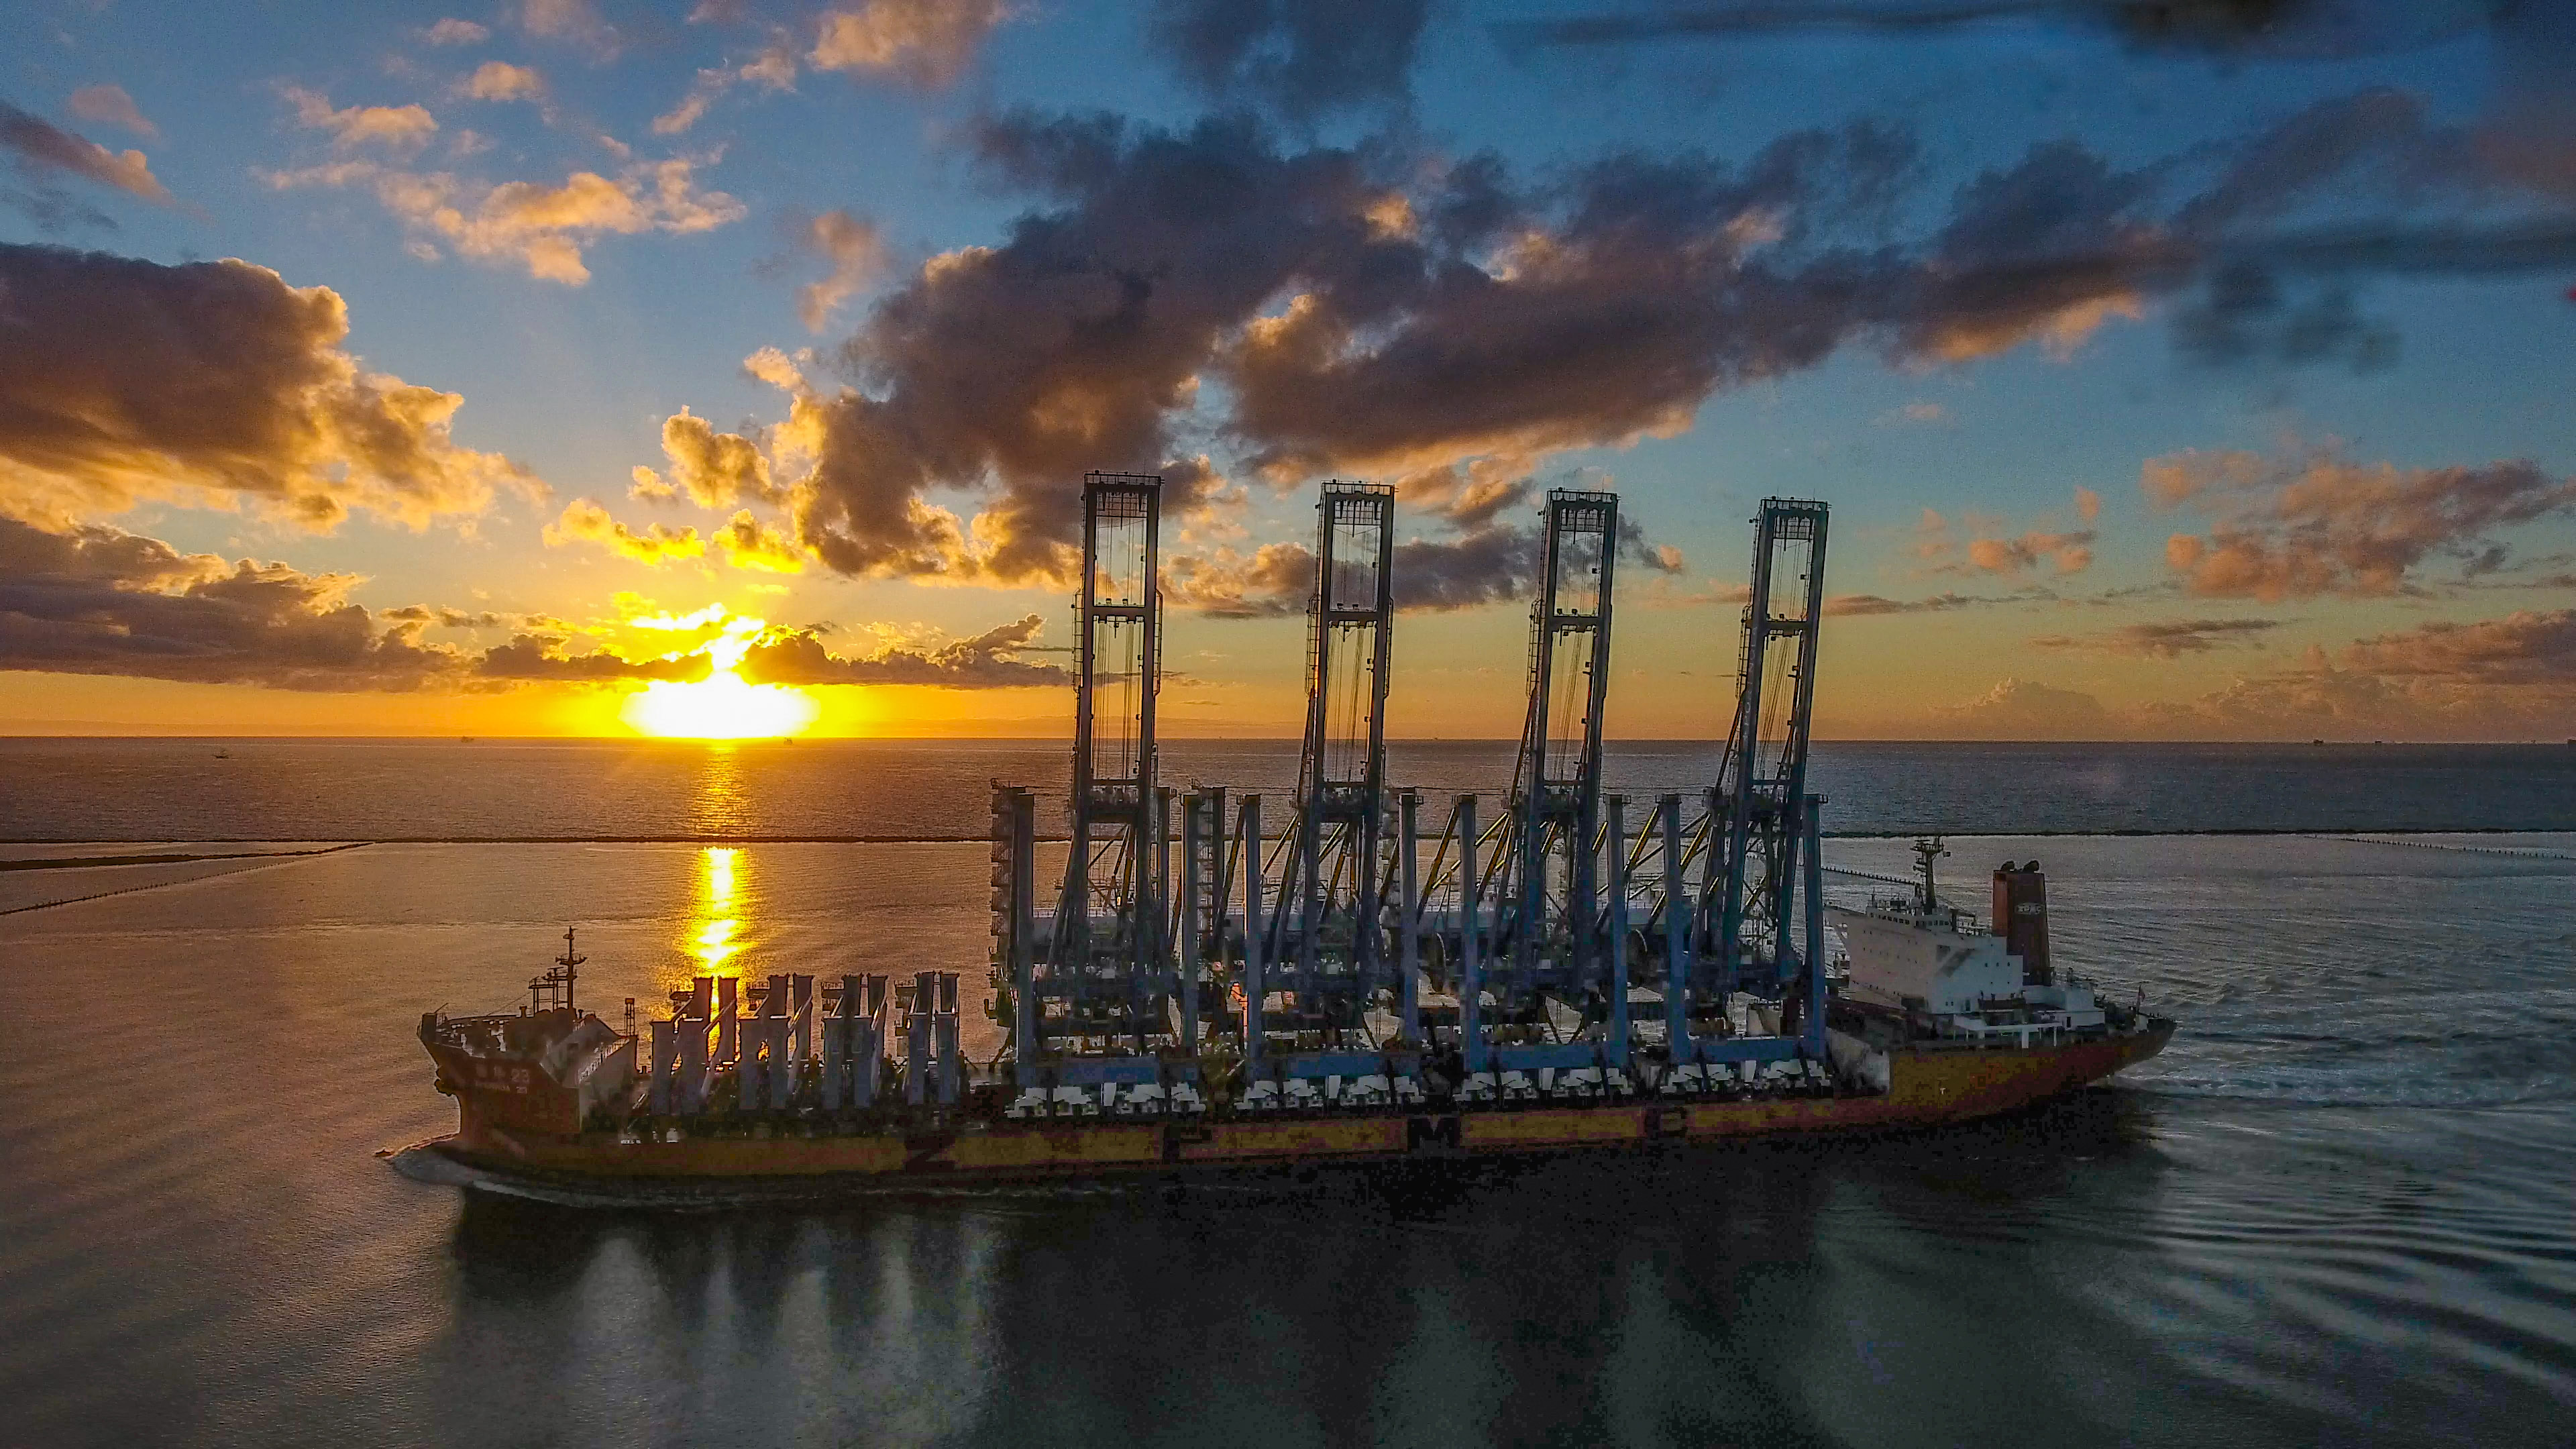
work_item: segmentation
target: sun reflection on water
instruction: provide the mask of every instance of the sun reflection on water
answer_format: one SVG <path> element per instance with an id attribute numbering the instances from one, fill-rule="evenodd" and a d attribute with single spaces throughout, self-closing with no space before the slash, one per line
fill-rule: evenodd
<path id="1" fill-rule="evenodd" d="M 699 903 L 682 948 L 697 960 L 696 974 L 714 975 L 733 974 L 722 968 L 746 943 L 742 936 L 742 923 L 736 911 L 741 852 L 734 847 L 704 847 L 700 857 Z"/>

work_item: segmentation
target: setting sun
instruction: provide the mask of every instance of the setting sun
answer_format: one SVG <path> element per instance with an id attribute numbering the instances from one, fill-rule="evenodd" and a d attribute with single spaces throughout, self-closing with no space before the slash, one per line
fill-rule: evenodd
<path id="1" fill-rule="evenodd" d="M 736 670 L 767 624 L 761 619 L 738 616 L 724 618 L 720 605 L 678 620 L 629 621 L 647 627 L 694 627 L 722 619 L 722 631 L 694 652 L 707 654 L 713 667 L 706 678 L 695 681 L 653 681 L 627 699 L 620 712 L 625 722 L 639 733 L 655 737 L 721 739 L 789 737 L 802 734 L 813 725 L 821 710 L 818 701 L 805 691 L 788 686 L 749 683 Z"/>

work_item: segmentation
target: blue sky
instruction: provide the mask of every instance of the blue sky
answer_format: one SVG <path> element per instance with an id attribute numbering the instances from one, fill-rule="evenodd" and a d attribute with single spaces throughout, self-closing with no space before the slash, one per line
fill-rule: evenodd
<path id="1" fill-rule="evenodd" d="M 2576 732 L 2576 438 L 2564 400 L 2576 336 L 2576 145 L 2567 21 L 2474 5 L 2316 4 L 2261 31 L 2140 37 L 2080 6 L 1962 26 L 1741 26 L 1728 7 L 1443 4 L 1360 8 L 1301 31 L 1290 7 L 1212 0 L 1118 7 L 936 0 L 470 7 L 164 6 L 25 4 L 0 20 L 11 152 L 0 154 L 0 245 L 102 253 L 176 270 L 233 257 L 341 299 L 359 369 L 461 398 L 439 433 L 449 491 L 409 517 L 348 481 L 332 520 L 280 504 L 304 485 L 211 474 L 194 441 L 131 425 L 162 480 L 140 483 L 58 440 L 109 404 L 18 382 L 47 429 L 0 435 L 0 514 L 28 531 L 2 729 L 156 729 L 177 713 L 228 730 L 606 730 L 653 655 L 715 636 L 632 629 L 632 617 L 719 605 L 823 642 L 803 675 L 766 650 L 753 663 L 824 697 L 826 729 L 1054 733 L 1065 581 L 1042 564 L 1003 563 L 973 519 L 998 501 L 1059 502 L 1084 467 L 1199 466 L 1172 546 L 1237 593 L 1175 598 L 1176 729 L 1293 733 L 1303 649 L 1294 574 L 1244 574 L 1260 544 L 1295 545 L 1324 473 L 1398 482 L 1409 533 L 1446 549 L 1527 525 L 1532 488 L 1614 485 L 1662 567 L 1626 566 L 1614 727 L 1636 736 L 1714 729 L 1753 501 L 1777 493 L 1835 505 L 1824 725 L 1854 735 L 2548 738 Z M 1534 319 L 1615 356 L 1660 248 L 1742 244 L 1742 255 L 1677 271 L 1676 309 L 1774 266 L 1804 287 L 1749 325 L 1800 323 L 1826 245 L 1878 261 L 1821 355 L 1791 358 L 1734 319 L 1675 345 L 1679 366 L 1722 358 L 1649 428 L 1566 382 L 1445 390 L 1402 358 L 1527 339 L 1422 295 L 1353 317 L 1336 363 L 1277 384 L 1286 407 L 1348 373 L 1482 422 L 1412 428 L 1400 450 L 1308 420 L 1302 462 L 1247 412 L 1255 332 L 1334 284 L 1317 260 L 1216 316 L 1193 402 L 1155 412 L 1152 443 L 976 457 L 994 430 L 908 399 L 1006 374 L 1077 315 L 899 330 L 960 274 L 1012 263 L 1023 218 L 1076 218 L 1121 247 L 1106 181 L 1008 174 L 996 141 L 1099 115 L 1121 118 L 1120 175 L 1209 121 L 1246 126 L 1268 158 L 1345 157 L 1424 220 L 1479 156 L 1495 162 L 1524 218 L 1419 263 L 1476 266 L 1510 287 L 1598 243 Z M 1513 733 L 1526 614 L 1508 566 L 1400 626 L 1396 726 L 1409 734 Z M 1737 178 L 1780 138 L 1859 125 L 1904 139 L 1903 165 L 1829 237 L 1773 239 L 1864 163 L 1829 160 L 1771 201 L 1660 231 L 1700 176 Z M 922 503 L 953 512 L 968 539 L 935 566 L 869 556 L 849 500 L 888 485 L 876 427 L 912 438 Z M 757 456 L 769 482 L 659 500 L 629 491 L 684 408 Z M 2058 301 L 1991 295 L 2091 247 L 2129 270 Z M 1253 242 L 1143 257 L 1148 315 Z M 248 559 L 286 568 L 269 616 L 194 620 Z M 2267 145 L 2332 130 L 2348 161 L 2289 181 L 2247 163 Z M 630 530 L 697 530 L 693 556 L 657 558 L 569 521 L 582 499 Z M 103 355 L 69 291 L 24 354 Z M 473 228 L 508 199 L 557 193 L 590 224 Z M 1583 231 L 1612 160 L 1636 163 L 1615 247 Z M 764 348 L 788 355 L 813 406 L 802 456 L 786 392 L 745 369 Z M 1976 317 L 1892 298 L 1974 261 Z M 205 562 L 106 573 L 102 528 Z M 147 287 L 161 271 L 25 270 L 17 285 Z M 1473 516 L 1436 477 L 1475 468 L 1513 505 Z M 1639 21 L 1618 39 L 1561 44 L 1548 23 L 1609 15 Z M 772 567 L 749 566 L 711 536 L 746 511 Z M 840 265 L 848 285 L 810 328 L 799 297 Z M 1213 58 L 1171 38 L 1191 25 L 1252 40 Z M 2230 276 L 2274 290 L 2271 307 L 2217 307 Z M 180 646 L 115 613 L 141 590 Z M 814 223 L 828 216 L 865 240 L 836 264 Z M 476 616 L 466 623 L 388 621 L 404 605 Z M 509 459 L 512 482 L 468 487 L 480 459 Z M 2190 208 L 2224 192 L 2233 219 L 2204 227 Z M 2023 170 L 2050 145 L 2084 166 Z M 2246 355 L 2217 359 L 2196 316 Z"/>

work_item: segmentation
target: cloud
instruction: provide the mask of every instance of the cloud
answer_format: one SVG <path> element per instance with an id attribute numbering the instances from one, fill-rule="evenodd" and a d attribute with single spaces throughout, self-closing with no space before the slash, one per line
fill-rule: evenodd
<path id="1" fill-rule="evenodd" d="M 156 139 L 159 134 L 158 128 L 142 114 L 131 96 L 120 86 L 112 84 L 95 84 L 76 89 L 68 99 L 68 108 L 74 116 L 87 121 L 117 125 L 146 139 Z"/>
<path id="2" fill-rule="evenodd" d="M 731 507 L 743 500 L 777 503 L 785 501 L 785 493 L 773 484 L 770 465 L 756 442 L 741 435 L 717 432 L 708 420 L 692 415 L 686 408 L 664 421 L 661 443 L 672 474 L 669 484 L 648 468 L 635 470 L 634 496 L 664 502 L 682 493 L 699 506 L 718 509 Z"/>
<path id="3" fill-rule="evenodd" d="M 2092 651 L 2121 656 L 2168 659 L 2256 641 L 2253 637 L 2280 627 L 2280 621 L 2257 618 L 2203 619 L 2137 622 L 2092 635 L 2035 637 L 2030 641 L 2036 648 Z"/>
<path id="4" fill-rule="evenodd" d="M 546 84 L 542 74 L 533 68 L 494 60 L 483 62 L 459 87 L 460 93 L 473 99 L 498 102 L 542 99 L 546 93 Z"/>
<path id="5" fill-rule="evenodd" d="M 295 106 L 299 125 L 329 133 L 335 146 L 344 150 L 374 143 L 399 154 L 419 151 L 440 128 L 431 113 L 416 103 L 397 107 L 355 106 L 334 109 L 325 95 L 300 87 L 286 86 L 280 93 Z"/>
<path id="6" fill-rule="evenodd" d="M 1016 13 L 1004 0 L 861 0 L 855 4 L 844 1 L 819 17 L 814 45 L 807 58 L 814 68 L 862 74 L 893 74 L 925 86 L 945 85 L 965 69 L 990 33 Z"/>
<path id="7" fill-rule="evenodd" d="M 2402 469 L 2388 463 L 2355 464 L 2328 447 L 2285 457 L 2189 450 L 2148 460 L 2141 469 L 2141 486 L 2152 504 L 2164 508 L 2189 506 L 2216 512 L 2209 534 L 2176 533 L 2167 540 L 2167 561 L 2195 595 L 2273 600 L 2321 596 L 2372 597 L 2415 591 L 2414 572 L 2431 556 L 2459 558 L 2471 571 L 2503 561 L 2493 534 L 2508 527 L 2576 510 L 2576 479 L 2552 479 L 2527 459 L 2476 466 Z"/>
<path id="8" fill-rule="evenodd" d="M 2340 663 L 2313 645 L 2297 668 L 2241 679 L 2189 702 L 2146 706 L 2140 713 L 2143 728 L 2164 733 L 2269 737 L 2352 737 L 2450 740 L 2566 737 L 2576 725 L 2576 610 L 2519 611 L 2505 618 L 2465 622 L 2435 621 L 2409 630 L 2360 639 L 2340 651 Z"/>
<path id="9" fill-rule="evenodd" d="M 878 228 L 873 222 L 837 208 L 813 217 L 797 229 L 797 244 L 830 265 L 828 276 L 798 289 L 797 313 L 809 331 L 821 332 L 835 308 L 872 280 L 885 266 L 886 250 Z"/>
<path id="10" fill-rule="evenodd" d="M 420 643 L 418 622 L 378 630 L 364 608 L 345 601 L 355 575 L 306 574 L 282 564 L 180 554 L 162 542 L 94 524 L 55 533 L 0 515 L 0 670 L 119 675 L 203 683 L 245 683 L 292 689 L 409 689 L 456 671 L 463 662 L 455 650 Z"/>
<path id="11" fill-rule="evenodd" d="M 476 629 L 496 627 L 509 621 L 504 615 L 491 611 L 466 611 L 444 606 L 404 605 L 378 611 L 376 617 L 391 623 L 408 623 L 460 629 Z"/>
<path id="12" fill-rule="evenodd" d="M 593 0 L 522 0 L 516 17 L 523 32 L 533 37 L 563 41 L 587 50 L 596 60 L 612 59 L 622 47 L 623 36 L 601 16 Z"/>
<path id="13" fill-rule="evenodd" d="M 500 613 L 408 604 L 374 614 L 346 597 L 362 580 L 353 574 L 309 574 L 286 565 L 179 552 L 162 541 L 91 523 L 52 531 L 0 515 L 0 670 L 118 676 L 315 691 L 483 690 L 528 682 L 593 683 L 704 678 L 711 662 L 703 649 L 636 661 L 606 650 L 572 654 L 560 622 L 531 616 L 509 641 L 478 654 L 422 638 L 429 628 L 482 629 L 515 622 Z M 1062 671 L 1010 663 L 1014 643 L 1003 630 L 931 655 L 962 688 L 1009 682 L 1057 683 Z"/>
<path id="14" fill-rule="evenodd" d="M 1535 599 L 1544 539 L 1539 529 L 1481 522 L 1449 538 L 1407 538 L 1394 544 L 1390 568 L 1392 602 L 1399 612 L 1440 612 Z M 1171 603 L 1219 617 L 1277 617 L 1305 612 L 1314 587 L 1315 557 L 1311 549 L 1300 543 L 1265 543 L 1247 553 L 1225 546 L 1204 554 L 1175 554 L 1165 560 L 1165 598 Z M 1646 543 L 1633 520 L 1623 522 L 1620 551 L 1634 563 L 1655 572 L 1673 574 L 1683 566 L 1679 550 Z"/>
<path id="15" fill-rule="evenodd" d="M 1926 401 L 1915 401 L 1881 414 L 1874 420 L 1879 426 L 1924 425 L 1945 423 L 1949 416 L 1947 409 L 1942 404 Z"/>
<path id="16" fill-rule="evenodd" d="M 750 60 L 740 64 L 701 69 L 680 102 L 650 124 L 657 136 L 684 133 L 702 119 L 715 101 L 739 82 L 751 82 L 771 91 L 793 91 L 798 72 L 798 51 L 786 42 L 783 37 L 775 40 Z M 696 24 L 704 12 L 703 7 L 689 18 Z"/>
<path id="17" fill-rule="evenodd" d="M 1154 42 L 1175 65 L 1182 78 L 1211 100 L 1239 106 L 1248 98 L 1268 104 L 1292 119 L 1308 121 L 1341 108 L 1406 99 L 1409 77 L 1429 11 L 1428 0 L 1158 0 L 1148 27 Z"/>
<path id="18" fill-rule="evenodd" d="M 484 679 L 533 682 L 604 683 L 634 680 L 694 680 L 707 677 L 711 662 L 703 653 L 691 652 L 674 657 L 631 660 L 606 649 L 574 654 L 564 650 L 570 637 L 550 630 L 515 634 L 509 642 L 486 651 L 472 666 L 472 673 Z"/>
<path id="19" fill-rule="evenodd" d="M 15 168 L 39 190 L 32 196 L 11 198 L 41 222 L 68 214 L 68 203 L 49 190 L 55 176 L 71 176 L 116 189 L 155 204 L 172 205 L 176 200 L 150 171 L 147 159 L 139 149 L 117 153 L 0 101 L 0 148 L 10 152 Z"/>
<path id="20" fill-rule="evenodd" d="M 1868 133 L 1785 142 L 1739 177 L 1631 162 L 1595 169 L 1565 202 L 1567 237 L 1532 232 L 1528 206 L 1489 163 L 1453 168 L 1414 197 L 1375 175 L 1376 158 L 1332 147 L 1284 155 L 1239 117 L 1170 133 L 1116 121 L 1013 116 L 984 124 L 977 152 L 998 177 L 1065 203 L 1021 217 L 1003 245 L 944 253 L 880 300 L 843 355 L 869 390 L 799 397 L 781 441 L 818 460 L 796 510 L 801 540 L 842 571 L 978 573 L 1004 581 L 1060 573 L 1078 518 L 1078 479 L 1086 467 L 1174 470 L 1169 424 L 1213 370 L 1237 399 L 1227 427 L 1281 483 L 1322 471 L 1423 473 L 1423 486 L 1461 499 L 1466 523 L 1511 499 L 1513 484 L 1487 468 L 1477 488 L 1433 472 L 1477 455 L 1508 459 L 1676 429 L 1725 371 L 1769 366 L 1710 357 L 1709 323 L 1672 277 L 1675 265 L 1714 277 L 1732 269 L 1750 211 L 1769 213 L 1812 172 L 1898 146 Z M 997 486 L 999 496 L 967 532 L 930 490 Z M 1781 331 L 1749 318 L 1726 342 L 1761 354 Z M 1301 299 L 1283 314 L 1261 315 L 1268 300 L 1290 290 Z M 1489 245 L 1507 248 L 1490 273 L 1469 261 Z M 1852 188 L 1817 181 L 1824 212 Z M 1174 487 L 1170 511 L 1184 514 L 1194 492 Z"/>
<path id="21" fill-rule="evenodd" d="M 1278 617 L 1303 612 L 1314 586 L 1315 559 L 1312 550 L 1299 543 L 1271 542 L 1246 554 L 1225 546 L 1204 554 L 1176 554 L 1164 560 L 1161 582 L 1163 598 L 1170 605 L 1224 618 Z"/>
<path id="22" fill-rule="evenodd" d="M 2025 573 L 2046 562 L 2057 575 L 2078 574 L 2090 566 L 2098 533 L 2091 528 L 2069 531 L 2030 529 L 2016 536 L 2006 533 L 2003 520 L 1970 512 L 1959 525 L 1971 535 L 1962 541 L 1954 532 L 1954 525 L 1939 512 L 1926 508 L 1906 550 L 1935 574 L 1985 573 L 2010 576 Z M 2099 514 L 2099 496 L 2079 488 L 2076 492 L 2076 512 L 2089 523 Z"/>
<path id="23" fill-rule="evenodd" d="M 2003 596 L 1979 596 L 1945 592 L 1938 595 L 1909 600 L 1899 600 L 1873 594 L 1827 595 L 1823 611 L 1827 617 L 1864 617 L 1947 611 L 2003 603 L 2026 602 L 2043 595 L 2030 592 Z"/>
<path id="24" fill-rule="evenodd" d="M 2414 48 L 2485 26 L 2509 6 L 2317 3 L 2294 0 L 2248 0 L 2201 4 L 2138 3 L 2134 0 L 1905 0 L 1899 3 L 1810 0 L 1800 4 L 1685 5 L 1493 24 L 1491 28 L 1507 47 L 1609 45 L 1680 39 L 1725 39 L 1797 33 L 1877 34 L 1899 40 L 2012 18 L 2106 32 L 2140 51 L 2177 51 L 2233 61 L 2346 59 Z"/>
<path id="25" fill-rule="evenodd" d="M 2062 533 L 2026 532 L 2015 538 L 1974 538 L 1967 543 L 1968 565 L 1980 571 L 2002 574 L 2015 574 L 2027 571 L 2044 560 L 2050 562 L 2057 574 L 2082 572 L 2093 561 L 2090 545 L 2098 535 L 2090 530 Z"/>
<path id="26" fill-rule="evenodd" d="M 2342 651 L 2345 667 L 2385 676 L 2504 686 L 2547 685 L 2576 687 L 2576 608 L 2541 611 L 2518 611 L 2504 618 L 2461 623 L 2435 620 L 2410 630 L 2360 639 Z"/>
<path id="27" fill-rule="evenodd" d="M 698 559 L 705 553 L 705 544 L 693 526 L 674 528 L 657 522 L 638 532 L 615 520 L 601 503 L 584 497 L 568 504 L 557 520 L 544 526 L 541 536 L 548 547 L 567 547 L 579 542 L 594 543 L 618 555 L 656 568 L 668 562 Z"/>
<path id="28" fill-rule="evenodd" d="M 424 42 L 433 46 L 463 46 L 479 44 L 488 39 L 491 32 L 486 26 L 460 18 L 443 18 L 419 33 Z"/>
<path id="29" fill-rule="evenodd" d="M 1536 482 L 1529 473 L 1529 460 L 1518 457 L 1487 457 L 1420 470 L 1400 476 L 1395 483 L 1400 507 L 1408 512 L 1429 510 L 1455 527 L 1473 530 L 1489 523 L 1506 510 L 1527 507 L 1536 495 Z"/>
<path id="30" fill-rule="evenodd" d="M 1934 706 L 1932 713 L 1936 728 L 1943 734 L 1965 738 L 1998 739 L 2109 739 L 2121 733 L 2111 713 L 2092 694 L 2052 687 L 2034 681 L 2006 678 L 1975 700 L 1957 706 Z"/>
<path id="31" fill-rule="evenodd" d="M 124 509 L 148 497 L 262 509 L 325 530 L 359 507 L 419 527 L 437 515 L 481 512 L 498 484 L 541 492 L 524 469 L 503 456 L 459 447 L 449 433 L 461 397 L 365 370 L 339 346 L 347 331 L 346 305 L 330 288 L 291 288 L 276 273 L 238 260 L 172 266 L 58 247 L 0 246 L 0 476 L 0 511 L 53 520 Z"/>
<path id="32" fill-rule="evenodd" d="M 734 568 L 779 573 L 800 573 L 805 565 L 805 556 L 790 537 L 763 524 L 748 509 L 736 511 L 727 523 L 712 534 L 712 540 L 723 549 L 728 563 Z"/>
<path id="33" fill-rule="evenodd" d="M 778 443 L 799 540 L 837 571 L 1014 581 L 1063 575 L 1085 468 L 1172 469 L 1204 396 L 1229 459 L 1278 487 L 1323 475 L 1404 479 L 1472 532 L 1548 454 L 1678 433 L 1715 392 L 1808 368 L 1859 342 L 1901 363 L 1967 361 L 2031 342 L 2062 352 L 2224 265 L 2259 263 L 2284 276 L 2441 265 L 2536 268 L 2576 257 L 2576 240 L 2534 226 L 2328 232 L 2264 230 L 2366 177 L 2412 176 L 2440 138 L 2403 107 L 2350 105 L 2294 118 L 2237 146 L 2123 168 L 2068 142 L 2043 145 L 1960 186 L 1929 235 L 1910 245 L 1885 240 L 1919 162 L 1913 137 L 1883 124 L 1795 133 L 1734 164 L 1703 155 L 1603 157 L 1542 181 L 1518 181 L 1497 157 L 1430 154 L 1401 138 L 1291 149 L 1240 113 L 1170 131 L 1113 117 L 1012 113 L 976 123 L 965 142 L 990 178 L 1034 202 L 994 243 L 941 253 L 882 292 L 838 358 L 855 385 L 833 393 L 797 381 Z M 1998 572 L 2086 568 L 2094 540 L 2089 525 L 1982 534 L 1984 566 Z M 1173 487 L 1168 512 L 1185 518 L 1204 489 Z M 2317 139 L 2340 126 L 2355 138 L 2340 150 Z"/>
<path id="34" fill-rule="evenodd" d="M 770 635 L 747 651 L 740 672 L 749 682 L 797 685 L 848 684 L 916 685 L 966 689 L 1059 686 L 1071 683 L 1070 673 L 1059 665 L 1033 662 L 1017 657 L 1031 648 L 1042 627 L 1041 616 L 1033 614 L 973 637 L 934 647 L 891 646 L 874 655 L 842 659 L 829 653 L 815 630 L 791 630 Z"/>
<path id="35" fill-rule="evenodd" d="M 676 158 L 632 165 L 613 178 L 586 171 L 574 172 L 556 187 L 518 180 L 489 186 L 444 172 L 420 173 L 354 161 L 262 175 L 272 188 L 370 186 L 383 206 L 414 232 L 414 249 L 436 258 L 435 237 L 469 258 L 517 262 L 535 278 L 579 286 L 590 278 L 582 249 L 602 235 L 656 232 L 691 235 L 730 224 L 746 214 L 744 206 L 726 193 L 698 190 L 692 161 Z"/>

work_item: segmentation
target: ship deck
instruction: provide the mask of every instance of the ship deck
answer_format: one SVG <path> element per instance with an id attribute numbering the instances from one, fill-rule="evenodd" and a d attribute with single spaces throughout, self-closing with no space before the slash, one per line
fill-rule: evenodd
<path id="1" fill-rule="evenodd" d="M 471 1099 L 463 1099 L 460 1132 L 423 1146 L 475 1171 L 556 1184 L 760 1182 L 894 1186 L 1110 1177 L 1204 1166 L 1319 1163 L 1613 1149 L 1815 1134 L 1930 1128 L 2027 1107 L 2105 1078 L 2162 1050 L 2175 1024 L 2159 1020 L 2137 1032 L 2044 1047 L 1906 1050 L 1892 1054 L 1888 1092 L 1771 1098 L 1517 1103 L 1464 1109 L 1446 1106 L 1301 1114 L 1048 1119 L 1028 1122 L 967 1120 L 850 1132 L 812 1121 L 753 1119 L 712 1134 L 535 1133 L 477 1119 Z"/>

